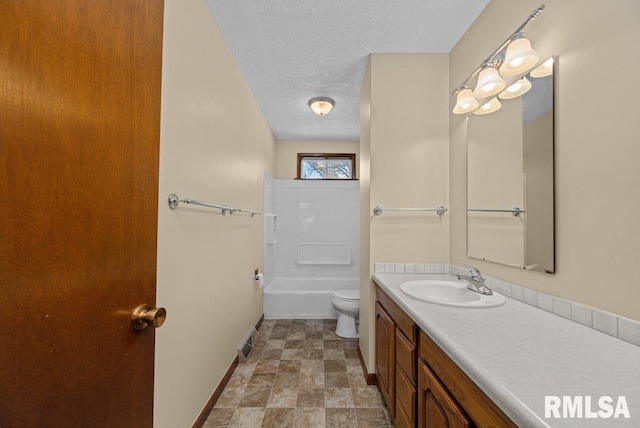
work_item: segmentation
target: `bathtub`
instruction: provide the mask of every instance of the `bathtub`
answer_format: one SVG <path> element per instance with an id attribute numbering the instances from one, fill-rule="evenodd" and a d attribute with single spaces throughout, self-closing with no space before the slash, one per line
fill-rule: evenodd
<path id="1" fill-rule="evenodd" d="M 344 289 L 358 289 L 360 280 L 356 277 L 318 278 L 296 278 L 276 277 L 264 290 L 264 297 L 263 302 L 265 319 L 327 319 L 338 318 L 331 302 L 331 295 L 335 290 Z"/>

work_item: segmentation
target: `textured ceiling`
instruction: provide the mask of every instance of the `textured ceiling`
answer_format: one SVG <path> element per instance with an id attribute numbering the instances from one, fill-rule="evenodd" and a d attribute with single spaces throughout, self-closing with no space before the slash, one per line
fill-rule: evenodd
<path id="1" fill-rule="evenodd" d="M 206 0 L 210 10 L 258 102 L 276 138 L 283 140 L 290 139 L 359 140 L 359 106 L 360 88 L 370 52 L 424 52 L 428 53 L 449 52 L 490 0 L 407 0 L 403 1 L 371 0 Z M 309 98 L 325 96 L 335 99 L 335 106 L 332 112 L 322 117 L 314 115 L 308 107 Z"/>

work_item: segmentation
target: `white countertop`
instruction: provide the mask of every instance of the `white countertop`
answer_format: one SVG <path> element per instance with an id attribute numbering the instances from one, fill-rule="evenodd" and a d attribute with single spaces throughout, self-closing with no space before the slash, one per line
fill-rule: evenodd
<path id="1" fill-rule="evenodd" d="M 404 294 L 399 288 L 403 282 L 424 279 L 457 280 L 448 274 L 375 274 L 373 278 L 381 287 L 519 427 L 640 427 L 640 347 L 625 342 L 561 317 L 508 297 L 505 305 L 493 308 L 456 308 L 421 301 Z M 614 409 L 619 396 L 625 396 L 631 418 L 561 419 L 545 418 L 545 396 L 591 396 L 592 411 L 598 412 L 598 399 L 602 396 L 612 396 Z"/>

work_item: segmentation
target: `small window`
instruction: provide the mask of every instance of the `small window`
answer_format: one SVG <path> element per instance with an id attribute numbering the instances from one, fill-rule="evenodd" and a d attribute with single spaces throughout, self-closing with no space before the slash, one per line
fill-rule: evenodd
<path id="1" fill-rule="evenodd" d="M 298 173 L 297 178 L 301 179 L 348 180 L 355 179 L 355 154 L 312 154 L 298 153 Z"/>

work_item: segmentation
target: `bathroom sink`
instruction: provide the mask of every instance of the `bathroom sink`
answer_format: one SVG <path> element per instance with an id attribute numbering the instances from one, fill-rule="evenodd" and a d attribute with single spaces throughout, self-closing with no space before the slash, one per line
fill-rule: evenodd
<path id="1" fill-rule="evenodd" d="M 467 283 L 462 281 L 458 282 L 454 281 L 440 280 L 419 280 L 402 283 L 400 287 L 404 293 L 419 300 L 449 306 L 479 308 L 487 308 L 499 306 L 505 304 L 505 298 L 502 294 L 495 293 L 491 295 L 484 295 L 467 289 Z"/>

